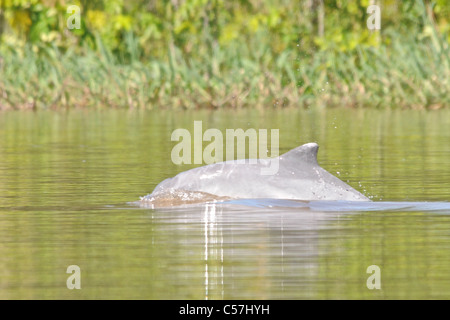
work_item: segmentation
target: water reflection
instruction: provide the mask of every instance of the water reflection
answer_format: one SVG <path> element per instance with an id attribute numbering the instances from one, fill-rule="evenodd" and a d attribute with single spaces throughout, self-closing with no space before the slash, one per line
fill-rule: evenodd
<path id="1" fill-rule="evenodd" d="M 425 237 L 434 226 L 423 224 L 424 213 L 430 222 L 438 214 L 446 219 L 450 218 L 450 202 L 428 202 L 406 203 L 380 202 L 366 203 L 364 208 L 361 203 L 316 201 L 310 202 L 261 199 L 238 200 L 187 207 L 152 211 L 153 219 L 158 222 L 159 228 L 170 230 L 174 239 L 180 239 L 183 251 L 194 250 L 198 244 L 202 252 L 203 270 L 196 275 L 202 278 L 203 288 L 202 299 L 227 299 L 270 298 L 274 299 L 309 298 L 365 297 L 378 298 L 385 297 L 385 291 L 373 292 L 365 288 L 366 270 L 369 265 L 376 264 L 382 268 L 386 288 L 393 283 L 398 274 L 389 261 L 397 259 L 396 254 L 386 249 L 383 258 L 371 252 L 373 244 L 382 241 L 395 242 L 397 221 L 407 216 L 408 241 Z M 411 279 L 402 285 L 405 293 L 417 284 L 417 280 Z M 395 265 L 402 269 L 420 258 L 420 254 L 404 265 L 396 260 Z M 433 233 L 442 235 L 444 229 L 435 227 Z M 384 218 L 387 224 L 380 230 L 378 225 Z M 435 260 L 441 267 L 449 263 Z M 196 240 L 201 233 L 202 237 L 201 244 Z M 192 268 L 191 275 L 195 278 L 196 271 Z M 195 268 L 195 261 L 191 261 L 191 267 Z M 429 290 L 421 293 L 429 295 Z M 171 258 L 180 260 L 180 256 Z"/>
<path id="2" fill-rule="evenodd" d="M 318 249 L 319 231 L 332 221 L 338 220 L 342 213 L 313 211 L 306 208 L 293 208 L 282 207 L 263 210 L 259 208 L 233 204 L 224 204 L 210 203 L 203 206 L 152 211 L 153 217 L 159 224 L 163 222 L 172 225 L 173 238 L 181 238 L 183 248 L 195 249 L 196 243 L 196 231 L 203 234 L 202 246 L 204 266 L 203 274 L 204 292 L 204 299 L 222 299 L 228 297 L 233 293 L 233 297 L 249 298 L 263 294 L 266 298 L 273 296 L 280 298 L 285 294 L 291 295 L 294 285 L 302 285 L 302 295 L 312 296 L 314 292 L 305 279 L 317 277 L 318 271 Z"/>
<path id="3" fill-rule="evenodd" d="M 204 213 L 202 222 L 204 226 L 204 249 L 205 271 L 205 299 L 209 299 L 209 291 L 220 292 L 220 298 L 224 298 L 224 260 L 223 237 L 222 228 L 217 222 L 217 215 L 222 214 L 222 209 L 220 207 L 216 212 L 216 204 L 213 203 L 204 205 Z M 208 268 L 210 261 L 215 261 L 220 263 L 214 263 Z"/>
<path id="4" fill-rule="evenodd" d="M 231 112 L 144 113 L 119 111 L 55 113 L 1 113 L 0 121 L 0 299 L 46 298 L 159 299 L 204 299 L 389 298 L 450 298 L 450 207 L 450 168 L 448 164 L 450 153 L 450 111 L 430 112 L 335 110 L 253 111 Z M 326 169 L 359 190 L 367 190 L 377 201 L 363 204 L 281 201 L 267 199 L 241 200 L 182 208 L 151 209 L 127 204 L 152 191 L 159 182 L 189 168 L 174 166 L 170 160 L 170 133 L 176 128 L 189 128 L 195 120 L 202 120 L 208 128 L 280 128 L 280 154 L 305 142 L 316 141 L 321 147 L 319 163 Z M 79 264 L 82 274 L 82 290 L 75 291 L 66 289 L 67 265 Z M 382 272 L 382 291 L 368 290 L 366 269 L 370 265 L 379 265 Z"/>

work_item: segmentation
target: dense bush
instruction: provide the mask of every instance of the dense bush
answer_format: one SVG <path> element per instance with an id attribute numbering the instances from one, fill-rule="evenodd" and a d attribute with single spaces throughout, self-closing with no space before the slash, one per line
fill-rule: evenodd
<path id="1" fill-rule="evenodd" d="M 147 108 L 151 106 L 214 107 L 254 104 L 277 106 L 297 104 L 310 105 L 319 102 L 334 105 L 346 105 L 418 107 L 442 107 L 448 103 L 445 92 L 449 73 L 449 24 L 450 2 L 444 0 L 428 1 L 416 0 L 398 1 L 390 0 L 380 1 L 382 13 L 381 31 L 369 31 L 366 25 L 368 5 L 377 1 L 364 0 L 304 1 L 272 0 L 148 0 L 95 0 L 91 1 L 47 0 L 0 0 L 0 108 L 77 106 L 103 103 L 109 105 Z M 67 30 L 67 7 L 74 4 L 81 8 L 81 29 Z"/>

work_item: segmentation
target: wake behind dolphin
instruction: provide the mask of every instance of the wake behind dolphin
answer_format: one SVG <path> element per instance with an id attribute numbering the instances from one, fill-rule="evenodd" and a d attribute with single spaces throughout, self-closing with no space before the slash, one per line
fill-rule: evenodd
<path id="1" fill-rule="evenodd" d="M 151 194 L 141 198 L 141 202 L 158 206 L 175 206 L 185 204 L 227 200 L 232 199 L 279 199 L 302 200 L 310 201 L 317 200 L 371 201 L 368 198 L 319 166 L 317 161 L 318 143 L 308 143 L 291 150 L 276 158 L 253 161 L 232 160 L 208 165 L 183 172 L 158 184 Z M 265 170 L 269 170 L 273 161 L 278 161 L 278 171 L 272 175 L 260 174 Z"/>

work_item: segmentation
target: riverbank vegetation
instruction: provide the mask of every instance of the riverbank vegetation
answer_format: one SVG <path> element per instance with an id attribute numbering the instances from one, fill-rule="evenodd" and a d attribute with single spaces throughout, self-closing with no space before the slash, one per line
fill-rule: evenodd
<path id="1" fill-rule="evenodd" d="M 450 106 L 450 50 L 450 3 L 444 0 L 378 1 L 381 8 L 381 30 L 367 30 L 367 7 L 376 1 L 363 0 L 351 1 L 342 0 L 328 1 L 241 0 L 237 1 L 207 0 L 91 1 L 41 0 L 22 1 L 0 0 L 0 109 L 54 109 L 79 107 L 100 108 L 230 108 L 251 107 L 266 108 L 301 107 L 350 107 L 436 109 Z M 73 13 L 67 13 L 67 7 L 73 4 L 80 6 L 80 28 L 69 30 L 66 23 Z"/>

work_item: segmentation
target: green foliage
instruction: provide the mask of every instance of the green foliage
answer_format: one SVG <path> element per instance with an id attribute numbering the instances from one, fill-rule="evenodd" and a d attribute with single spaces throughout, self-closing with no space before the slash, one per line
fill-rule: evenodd
<path id="1" fill-rule="evenodd" d="M 352 51 L 357 45 L 378 46 L 379 41 L 387 43 L 389 38 L 384 36 L 377 40 L 377 35 L 368 31 L 366 25 L 367 15 L 366 10 L 371 1 L 367 0 L 341 0 L 325 1 L 323 9 L 324 18 L 323 27 L 325 31 L 323 37 L 318 37 L 320 4 L 318 0 L 302 1 L 266 0 L 262 1 L 250 0 L 231 1 L 217 0 L 153 0 L 149 1 L 137 0 L 133 1 L 115 0 L 78 1 L 58 0 L 0 0 L 1 13 L 6 17 L 7 32 L 8 36 L 3 41 L 9 40 L 13 37 L 17 40 L 34 42 L 52 42 L 64 50 L 73 45 L 73 37 L 81 45 L 86 44 L 92 47 L 91 38 L 85 35 L 97 34 L 111 51 L 122 54 L 126 49 L 123 43 L 125 33 L 131 32 L 136 40 L 143 54 L 142 58 L 167 56 L 168 45 L 172 44 L 179 48 L 185 56 L 200 52 L 210 52 L 211 45 L 231 46 L 232 42 L 246 43 L 258 33 L 264 34 L 267 49 L 276 54 L 294 46 L 296 42 L 301 41 L 301 51 L 306 52 L 315 51 L 317 46 L 322 50 Z M 439 31 L 448 34 L 449 24 L 450 2 L 443 0 L 421 2 L 413 0 L 401 1 L 385 0 L 380 2 L 382 7 L 382 34 L 394 30 L 400 33 L 423 32 L 427 24 L 423 17 L 424 13 L 428 14 Z M 81 7 L 82 30 L 70 31 L 66 30 L 67 6 L 74 4 Z"/>
<path id="2" fill-rule="evenodd" d="M 310 104 L 317 99 L 341 105 L 348 97 L 350 105 L 368 104 L 378 106 L 385 102 L 387 92 L 398 93 L 389 104 L 423 106 L 446 105 L 445 84 L 436 83 L 436 77 L 448 80 L 450 27 L 448 22 L 450 3 L 444 0 L 380 1 L 382 12 L 382 31 L 369 31 L 366 25 L 368 0 L 297 1 L 275 0 L 152 0 L 148 1 L 100 0 L 91 1 L 47 0 L 0 0 L 0 97 L 2 106 L 28 105 L 28 101 L 35 101 L 43 107 L 68 103 L 70 95 L 75 105 L 86 100 L 68 88 L 77 87 L 78 92 L 88 91 L 95 105 L 97 96 L 101 101 L 120 101 L 119 106 L 141 106 L 153 104 L 189 107 L 205 106 L 209 107 L 234 106 L 258 103 L 271 105 Z M 81 30 L 68 30 L 66 26 L 68 17 L 67 7 L 74 4 L 81 8 Z M 28 93 L 30 87 L 17 81 L 20 75 L 22 81 L 32 83 L 43 92 L 37 97 L 38 89 Z M 426 93 L 415 91 L 424 87 L 421 83 L 430 83 Z M 107 92 L 118 99 L 105 99 Z M 17 100 L 5 103 L 5 96 Z M 19 70 L 28 63 L 29 70 Z"/>

